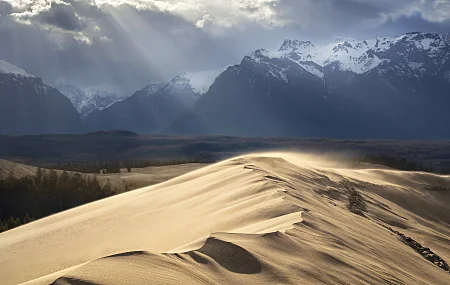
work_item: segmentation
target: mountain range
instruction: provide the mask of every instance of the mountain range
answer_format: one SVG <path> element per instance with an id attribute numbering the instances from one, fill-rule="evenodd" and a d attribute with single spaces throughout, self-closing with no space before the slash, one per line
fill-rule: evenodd
<path id="1" fill-rule="evenodd" d="M 327 45 L 317 46 L 309 41 L 285 40 L 277 52 L 260 49 L 244 57 L 241 63 L 229 68 L 219 76 L 206 94 L 197 102 L 193 108 L 179 118 L 166 131 L 175 134 L 212 134 L 254 136 L 283 136 L 357 138 L 389 138 L 404 139 L 427 138 L 450 138 L 450 114 L 448 110 L 450 103 L 450 35 L 423 33 L 410 33 L 398 37 L 373 39 L 364 41 L 340 40 Z"/>
<path id="2" fill-rule="evenodd" d="M 161 132 L 170 124 L 181 115 L 189 110 L 203 94 L 207 92 L 210 86 L 215 80 L 217 76 L 223 72 L 225 68 L 222 69 L 192 73 L 183 73 L 175 77 L 167 83 L 149 85 L 133 94 L 133 95 L 102 110 L 97 110 L 93 112 L 85 118 L 85 122 L 93 129 L 98 130 L 110 130 L 121 129 L 144 133 L 150 133 Z"/>
<path id="3" fill-rule="evenodd" d="M 81 133 L 87 130 L 70 101 L 56 89 L 44 84 L 42 80 L 27 72 L 9 63 L 0 58 L 0 134 L 31 134 L 54 133 Z"/>
<path id="4" fill-rule="evenodd" d="M 112 95 L 97 94 L 92 96 L 75 87 L 59 86 L 60 90 L 70 98 L 90 130 L 108 130 L 121 129 L 144 133 L 159 133 L 183 135 L 216 135 L 306 137 L 412 139 L 450 139 L 450 111 L 450 36 L 446 34 L 414 32 L 395 37 L 383 37 L 367 40 L 338 39 L 328 44 L 320 45 L 311 42 L 292 39 L 285 40 L 277 50 L 259 49 L 245 56 L 239 64 L 217 70 L 192 73 L 183 73 L 164 83 L 151 84 L 125 99 Z M 10 70 L 7 76 L 15 78 L 15 82 L 26 81 L 34 78 Z"/>

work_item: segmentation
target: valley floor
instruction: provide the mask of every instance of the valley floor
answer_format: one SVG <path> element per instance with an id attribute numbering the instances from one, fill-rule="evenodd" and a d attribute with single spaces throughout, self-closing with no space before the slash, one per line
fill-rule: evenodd
<path id="1" fill-rule="evenodd" d="M 120 192 L 124 192 L 126 187 L 130 190 L 144 187 L 160 183 L 209 165 L 205 163 L 185 163 L 187 164 L 182 164 L 162 166 L 153 166 L 142 168 L 132 168 L 129 174 L 124 168 L 122 173 L 95 174 L 81 174 L 93 178 L 95 175 L 99 181 L 101 186 L 104 186 L 110 180 L 113 189 L 117 189 Z M 11 175 L 16 178 L 21 178 L 35 175 L 37 171 L 37 167 L 32 166 L 0 159 L 0 178 L 5 178 Z M 62 170 L 55 170 L 60 174 Z"/>
<path id="2" fill-rule="evenodd" d="M 450 260 L 450 177 L 420 172 L 407 172 L 378 168 L 353 169 L 334 161 L 327 161 L 315 156 L 287 153 L 264 153 L 241 156 L 202 168 L 166 182 L 119 195 L 57 214 L 0 234 L 0 279 L 3 284 L 138 284 L 270 284 L 450 284 L 450 272 L 447 264 Z"/>

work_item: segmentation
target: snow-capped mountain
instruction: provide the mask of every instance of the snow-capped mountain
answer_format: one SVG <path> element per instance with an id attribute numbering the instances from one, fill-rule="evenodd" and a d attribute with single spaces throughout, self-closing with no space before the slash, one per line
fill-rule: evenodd
<path id="1" fill-rule="evenodd" d="M 262 48 L 250 54 L 245 58 L 258 64 L 266 64 L 270 65 L 269 71 L 276 77 L 285 79 L 285 70 L 273 64 L 273 60 L 288 60 L 320 78 L 324 80 L 327 67 L 331 67 L 332 71 L 336 70 L 358 74 L 363 74 L 373 71 L 383 74 L 391 70 L 396 72 L 400 76 L 421 78 L 426 74 L 434 76 L 445 70 L 446 64 L 450 58 L 449 50 L 450 44 L 450 36 L 445 34 L 419 33 L 415 32 L 392 38 L 383 37 L 361 41 L 345 39 L 341 39 L 325 45 L 316 45 L 309 41 L 285 40 L 278 51 L 268 51 Z"/>
<path id="2" fill-rule="evenodd" d="M 262 49 L 256 51 L 247 56 L 247 59 L 259 64 L 261 63 L 270 64 L 271 60 L 278 59 L 286 59 L 300 66 L 312 74 L 321 78 L 325 78 L 324 71 L 327 66 L 332 66 L 340 71 L 346 71 L 358 74 L 363 74 L 378 68 L 377 72 L 383 73 L 393 68 L 401 75 L 421 77 L 427 72 L 436 75 L 445 68 L 445 64 L 450 58 L 449 50 L 450 44 L 450 36 L 446 34 L 416 33 L 409 33 L 404 35 L 391 38 L 383 37 L 361 41 L 346 39 L 341 39 L 325 45 L 316 45 L 309 41 L 285 40 L 278 51 L 269 51 Z M 283 71 L 278 69 L 275 76 L 283 76 Z M 394 60 L 399 62 L 391 66 Z"/>
<path id="3" fill-rule="evenodd" d="M 119 101 L 124 99 L 116 94 L 116 93 L 104 91 L 93 88 L 86 89 L 84 90 L 68 84 L 59 84 L 54 86 L 64 95 L 69 98 L 72 103 L 75 107 L 82 118 L 84 118 L 95 110 L 102 110 Z"/>
<path id="4" fill-rule="evenodd" d="M 215 80 L 227 67 L 216 70 L 197 72 L 187 72 L 176 76 L 171 80 L 165 83 L 157 84 L 151 84 L 138 91 L 133 95 L 102 110 L 98 110 L 91 113 L 85 120 L 94 130 L 106 130 L 123 129 L 143 133 L 153 133 L 161 130 L 166 127 L 171 123 L 180 115 L 190 109 L 201 96 L 206 93 Z"/>
<path id="5" fill-rule="evenodd" d="M 318 45 L 309 41 L 285 40 L 279 49 L 274 51 L 259 49 L 245 56 L 240 64 L 229 68 L 221 75 L 190 111 L 175 121 L 168 129 L 170 133 L 193 134 L 212 134 L 258 136 L 304 136 L 370 138 L 450 138 L 450 114 L 448 110 L 450 103 L 450 36 L 446 34 L 420 33 L 409 33 L 404 35 L 390 38 L 384 37 L 361 41 L 345 39 L 340 39 L 324 45 Z"/>
<path id="6" fill-rule="evenodd" d="M 147 95 L 160 94 L 179 94 L 183 92 L 190 91 L 195 99 L 197 99 L 207 92 L 209 88 L 214 82 L 217 77 L 226 70 L 230 66 L 227 66 L 219 69 L 195 72 L 184 72 L 174 77 L 173 79 L 166 83 L 158 84 L 151 84 L 142 89 L 143 93 L 147 93 Z"/>
<path id="7" fill-rule="evenodd" d="M 43 83 L 42 80 L 20 68 L 0 59 L 0 134 L 30 134 L 53 133 L 77 133 L 85 131 L 85 127 L 70 101 L 57 90 Z"/>

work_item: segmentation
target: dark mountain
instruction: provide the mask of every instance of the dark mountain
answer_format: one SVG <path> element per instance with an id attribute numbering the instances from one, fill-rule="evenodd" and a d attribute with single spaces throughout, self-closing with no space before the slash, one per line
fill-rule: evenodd
<path id="1" fill-rule="evenodd" d="M 137 92 L 130 97 L 114 104 L 102 110 L 97 110 L 93 112 L 85 118 L 85 122 L 94 130 L 115 130 L 119 129 L 128 130 L 140 133 L 154 133 L 162 130 L 172 123 L 176 118 L 190 109 L 199 97 L 206 92 L 214 80 L 223 70 L 216 71 L 208 71 L 196 73 L 184 73 L 174 78 L 166 84 L 152 84 Z"/>
<path id="2" fill-rule="evenodd" d="M 31 134 L 54 133 L 80 133 L 86 130 L 85 126 L 81 120 L 76 110 L 69 100 L 57 90 L 44 84 L 41 80 L 10 64 L 0 59 L 0 134 Z"/>
<path id="3" fill-rule="evenodd" d="M 450 37 L 446 35 L 418 33 L 412 33 L 393 38 L 381 38 L 364 41 L 340 40 L 324 46 L 316 46 L 312 43 L 293 40 L 286 40 L 277 52 L 258 50 L 244 58 L 240 64 L 229 68 L 219 76 L 206 94 L 197 102 L 193 108 L 175 121 L 165 132 L 175 134 L 212 134 L 254 136 L 281 136 L 355 138 L 435 139 L 450 138 Z"/>

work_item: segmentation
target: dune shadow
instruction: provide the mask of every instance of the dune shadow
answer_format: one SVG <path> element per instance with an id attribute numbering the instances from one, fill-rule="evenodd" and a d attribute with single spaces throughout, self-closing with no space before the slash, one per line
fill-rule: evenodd
<path id="1" fill-rule="evenodd" d="M 52 283 L 49 285 L 99 285 L 99 284 L 92 282 L 81 280 L 75 278 L 67 277 L 60 277 Z"/>
<path id="2" fill-rule="evenodd" d="M 149 253 L 144 251 L 129 251 L 131 252 L 126 252 L 115 254 L 109 256 L 103 257 L 106 258 L 124 257 L 131 256 L 148 255 L 149 255 Z"/>
<path id="3" fill-rule="evenodd" d="M 188 252 L 187 254 L 198 263 L 203 264 L 208 264 L 208 260 L 205 258 L 201 256 L 195 252 Z"/>
<path id="4" fill-rule="evenodd" d="M 217 262 L 221 266 L 227 270 L 235 273 L 244 274 L 253 274 L 260 273 L 262 270 L 261 264 L 258 259 L 253 256 L 250 252 L 239 246 L 232 243 L 223 241 L 215 238 L 209 238 L 206 242 L 204 246 L 196 251 L 208 256 Z M 197 254 L 192 256 L 195 260 L 201 257 Z M 205 263 L 205 259 L 201 258 L 198 262 Z"/>

